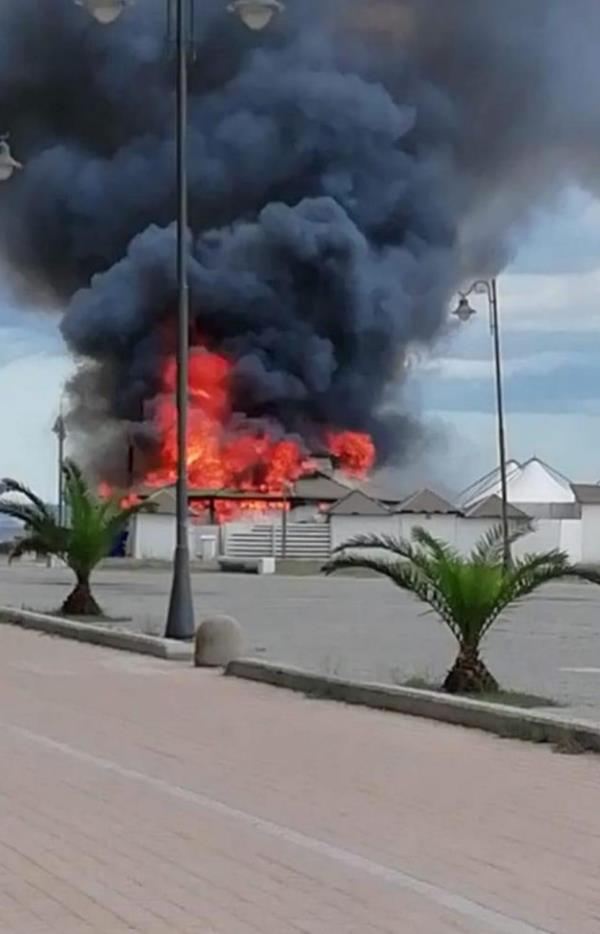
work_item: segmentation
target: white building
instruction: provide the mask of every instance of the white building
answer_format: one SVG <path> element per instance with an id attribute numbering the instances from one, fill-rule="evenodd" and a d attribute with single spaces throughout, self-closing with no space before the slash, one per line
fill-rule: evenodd
<path id="1" fill-rule="evenodd" d="M 600 485 L 574 484 L 573 489 L 576 499 L 581 511 L 581 536 L 580 559 L 583 564 L 600 564 Z"/>
<path id="2" fill-rule="evenodd" d="M 518 542 L 514 548 L 515 554 L 556 549 L 566 552 L 573 563 L 600 563 L 600 485 L 574 485 L 569 479 L 541 460 L 535 457 L 522 464 L 511 460 L 507 465 L 507 494 L 509 503 L 528 515 L 532 521 L 532 532 Z M 498 468 L 465 490 L 459 500 L 462 509 L 468 510 L 472 504 L 483 496 L 501 494 L 500 472 Z"/>
<path id="3" fill-rule="evenodd" d="M 129 556 L 139 560 L 171 561 L 173 557 L 176 539 L 176 501 L 174 488 L 169 487 L 161 490 L 151 497 L 155 508 L 150 512 L 142 512 L 136 515 L 131 522 L 129 539 L 127 549 Z M 189 526 L 189 547 L 192 558 L 207 560 L 216 557 L 220 549 L 220 528 L 216 526 L 207 526 L 203 523 L 192 520 Z"/>
<path id="4" fill-rule="evenodd" d="M 226 491 L 215 491 L 212 508 L 190 522 L 190 554 L 205 560 L 221 554 L 237 557 L 284 557 L 289 559 L 324 561 L 332 550 L 358 535 L 371 534 L 410 538 L 413 527 L 421 525 L 465 555 L 469 554 L 480 537 L 502 522 L 500 470 L 495 470 L 470 486 L 455 505 L 431 490 L 423 489 L 409 496 L 379 489 L 374 483 L 363 483 L 354 488 L 340 477 L 320 469 L 301 479 L 286 493 L 286 510 L 281 510 L 281 501 L 261 514 L 250 513 L 220 526 L 209 521 L 216 500 L 229 498 Z M 574 563 L 600 564 L 600 485 L 572 484 L 568 479 L 536 457 L 523 464 L 511 460 L 507 467 L 510 530 L 527 531 L 514 546 L 514 554 L 557 549 L 566 551 Z M 171 560 L 175 542 L 175 496 L 173 488 L 166 488 L 153 497 L 157 506 L 153 513 L 138 515 L 132 522 L 128 551 L 133 558 Z M 196 491 L 205 504 L 208 492 Z M 241 498 L 244 494 L 231 493 L 231 498 Z"/>
<path id="5" fill-rule="evenodd" d="M 481 537 L 500 524 L 501 516 L 501 500 L 493 495 L 484 498 L 464 512 L 431 490 L 424 489 L 411 495 L 395 507 L 388 507 L 359 492 L 353 492 L 329 509 L 332 548 L 340 547 L 356 536 L 365 534 L 386 535 L 410 539 L 414 528 L 418 526 L 423 527 L 435 537 L 445 541 L 464 555 L 468 555 Z M 509 521 L 511 530 L 528 528 L 529 518 L 514 506 L 509 506 Z"/>

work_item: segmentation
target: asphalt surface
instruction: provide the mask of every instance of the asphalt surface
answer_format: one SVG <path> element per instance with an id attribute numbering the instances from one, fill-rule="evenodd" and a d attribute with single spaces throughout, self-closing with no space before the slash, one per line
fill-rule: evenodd
<path id="1" fill-rule="evenodd" d="M 417 602 L 384 580 L 355 578 L 289 577 L 266 577 L 197 573 L 193 577 L 196 616 L 200 619 L 215 614 L 233 615 L 244 626 L 248 655 L 285 662 L 332 675 L 400 684 L 416 675 L 432 682 L 440 679 L 453 661 L 454 642 L 440 622 Z M 550 585 L 499 620 L 485 644 L 485 658 L 504 688 L 533 693 L 568 705 L 570 714 L 600 721 L 600 588 L 585 583 L 571 582 Z M 115 625 L 160 634 L 164 625 L 170 582 L 168 569 L 100 570 L 95 577 L 95 593 L 105 612 L 119 621 Z M 0 604 L 50 611 L 58 607 L 71 585 L 68 570 L 24 564 L 0 567 Z"/>

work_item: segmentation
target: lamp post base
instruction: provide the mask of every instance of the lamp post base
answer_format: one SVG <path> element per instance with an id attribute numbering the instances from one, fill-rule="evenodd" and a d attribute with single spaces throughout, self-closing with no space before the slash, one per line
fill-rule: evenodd
<path id="1" fill-rule="evenodd" d="M 192 640 L 195 635 L 195 624 L 190 572 L 189 551 L 186 547 L 177 546 L 175 550 L 172 583 L 165 635 L 165 638 L 180 640 Z"/>

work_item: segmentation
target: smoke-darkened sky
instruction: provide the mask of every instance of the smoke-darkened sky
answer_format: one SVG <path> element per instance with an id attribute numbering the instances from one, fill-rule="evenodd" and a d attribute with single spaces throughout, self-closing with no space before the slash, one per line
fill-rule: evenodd
<path id="1" fill-rule="evenodd" d="M 192 303 L 196 339 L 236 360 L 236 407 L 248 419 L 315 444 L 324 426 L 369 430 L 376 438 L 381 460 L 402 458 L 414 440 L 414 427 L 405 417 L 388 417 L 390 397 L 403 409 L 399 384 L 405 353 L 415 345 L 432 345 L 444 330 L 446 307 L 454 288 L 467 276 L 500 272 L 514 252 L 519 233 L 531 212 L 571 179 L 595 191 L 600 114 L 589 88 L 595 79 L 600 10 L 594 0 L 550 0 L 542 6 L 510 1 L 483 5 L 475 0 L 350 3 L 296 0 L 270 34 L 253 38 L 215 2 L 202 5 L 191 107 Z M 0 228 L 4 253 L 30 293 L 64 306 L 63 335 L 81 365 L 73 386 L 78 422 L 103 443 L 93 451 L 98 465 L 109 470 L 123 447 L 119 426 L 130 427 L 158 387 L 162 360 L 172 344 L 174 300 L 173 251 L 173 70 L 165 60 L 159 3 L 141 3 L 112 28 L 102 30 L 67 0 L 41 14 L 34 0 L 24 0 L 0 14 L 0 105 L 26 172 L 1 193 Z"/>

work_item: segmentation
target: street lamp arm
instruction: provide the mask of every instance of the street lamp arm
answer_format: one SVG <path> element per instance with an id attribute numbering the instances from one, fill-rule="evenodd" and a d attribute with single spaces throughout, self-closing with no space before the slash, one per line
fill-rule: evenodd
<path id="1" fill-rule="evenodd" d="M 467 299 L 471 295 L 475 293 L 480 294 L 486 293 L 490 302 L 493 300 L 492 289 L 492 280 L 480 279 L 472 283 L 466 291 L 459 290 L 460 297 Z"/>

